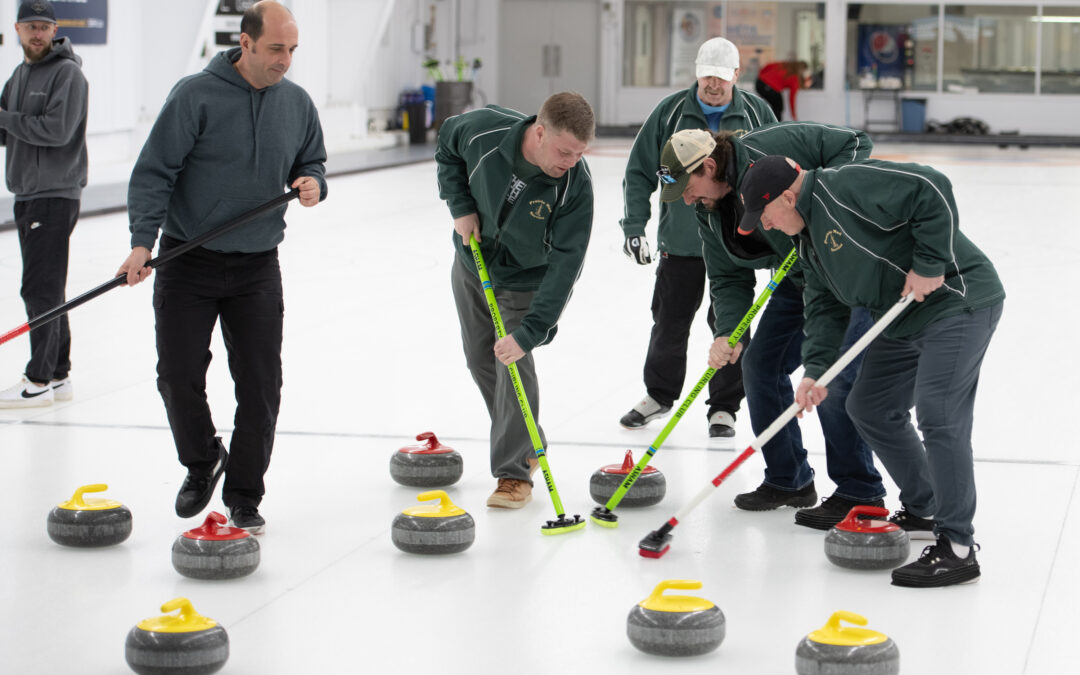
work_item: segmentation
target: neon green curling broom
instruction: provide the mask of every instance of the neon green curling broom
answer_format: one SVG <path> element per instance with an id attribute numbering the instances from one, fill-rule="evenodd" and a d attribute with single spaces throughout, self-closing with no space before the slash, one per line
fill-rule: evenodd
<path id="1" fill-rule="evenodd" d="M 515 363 L 509 363 L 508 369 L 539 465 L 542 471 L 556 514 L 556 519 L 547 521 L 541 528 L 541 533 L 545 535 L 561 534 L 585 528 L 586 522 L 580 515 L 574 515 L 572 519 L 567 518 L 547 462 L 546 452 L 541 440 Z M 505 337 L 506 333 L 497 304 L 491 281 L 487 272 L 479 246 L 474 236 L 470 235 L 470 245 L 498 339 Z"/>
<path id="2" fill-rule="evenodd" d="M 603 527 L 614 528 L 618 527 L 618 517 L 613 511 L 633 485 L 651 459 L 691 405 L 716 372 L 714 368 L 708 368 L 652 444 L 630 472 L 604 506 L 599 506 L 594 509 L 590 517 L 594 523 Z M 728 343 L 733 349 L 755 317 L 794 264 L 797 258 L 796 248 L 792 248 L 781 265 L 728 339 Z"/>

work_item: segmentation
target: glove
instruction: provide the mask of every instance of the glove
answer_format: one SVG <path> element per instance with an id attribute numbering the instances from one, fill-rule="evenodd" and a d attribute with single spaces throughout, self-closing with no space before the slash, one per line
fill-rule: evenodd
<path id="1" fill-rule="evenodd" d="M 627 256 L 641 265 L 645 265 L 651 263 L 651 258 L 648 240 L 643 236 L 627 236 L 623 249 Z"/>

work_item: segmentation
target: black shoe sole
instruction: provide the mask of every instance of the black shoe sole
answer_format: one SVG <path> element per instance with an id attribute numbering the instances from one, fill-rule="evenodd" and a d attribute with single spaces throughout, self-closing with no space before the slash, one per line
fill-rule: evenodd
<path id="1" fill-rule="evenodd" d="M 709 429 L 709 438 L 730 438 L 736 435 L 735 429 L 726 425 L 711 425 Z"/>
<path id="2" fill-rule="evenodd" d="M 827 531 L 843 520 L 843 517 L 839 518 L 823 517 L 825 516 L 804 515 L 805 510 L 800 510 L 795 515 L 795 524 L 813 529 Z"/>
<path id="3" fill-rule="evenodd" d="M 816 494 L 809 499 L 787 501 L 780 503 L 760 504 L 740 504 L 737 497 L 734 502 L 736 507 L 742 510 L 758 512 L 776 510 L 785 506 L 790 506 L 796 508 L 807 508 L 815 505 L 818 500 Z"/>
<path id="4" fill-rule="evenodd" d="M 223 450 L 219 456 L 220 466 L 213 475 L 207 488 L 205 493 L 201 495 L 199 500 L 190 507 L 186 509 L 182 508 L 179 502 L 181 496 L 178 494 L 175 506 L 175 511 L 178 516 L 182 518 L 188 518 L 196 516 L 204 510 L 213 496 L 217 484 L 227 467 L 229 458 L 228 453 Z"/>
<path id="5" fill-rule="evenodd" d="M 811 513 L 814 509 L 799 510 L 795 515 L 795 524 L 818 530 L 829 530 L 847 517 L 847 513 L 840 516 L 830 515 L 823 515 Z M 867 506 L 884 507 L 884 500 L 877 502 L 870 502 L 853 504 L 852 509 L 856 506 Z"/>
<path id="6" fill-rule="evenodd" d="M 938 587 L 977 582 L 981 575 L 978 563 L 933 576 L 903 574 L 898 570 L 894 570 L 892 576 L 892 585 L 913 588 L 923 588 Z"/>
<path id="7" fill-rule="evenodd" d="M 657 412 L 646 418 L 635 411 L 626 415 L 620 419 L 620 426 L 629 430 L 640 430 L 645 428 L 650 422 L 660 418 L 670 412 L 670 408 Z M 636 416 L 631 418 L 631 414 Z"/>

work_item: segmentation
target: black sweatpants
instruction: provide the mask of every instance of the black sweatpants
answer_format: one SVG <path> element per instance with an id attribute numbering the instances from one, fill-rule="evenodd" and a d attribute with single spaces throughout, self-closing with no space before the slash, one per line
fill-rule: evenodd
<path id="1" fill-rule="evenodd" d="M 707 280 L 704 258 L 676 256 L 662 254 L 658 263 L 652 304 L 653 324 L 644 370 L 644 379 L 648 394 L 661 405 L 671 406 L 680 399 L 687 368 L 687 350 L 691 325 L 702 301 Z M 744 395 L 740 360 L 721 369 L 714 374 L 709 383 L 708 416 L 717 411 L 736 413 Z M 694 362 L 700 365 L 701 375 L 707 369 L 707 353 L 696 354 Z M 710 301 L 707 317 L 709 335 L 712 335 L 715 319 Z"/>
<path id="2" fill-rule="evenodd" d="M 220 253 L 197 247 L 155 271 L 154 302 L 158 359 L 158 388 L 163 400 L 181 464 L 190 469 L 209 469 L 217 458 L 216 431 L 206 397 L 206 373 L 212 357 L 209 347 L 215 324 L 219 317 L 237 403 L 222 496 L 225 506 L 258 505 L 264 493 L 263 477 L 269 465 L 280 404 L 282 380 L 281 352 L 283 316 L 283 295 L 277 249 L 256 253 Z M 166 235 L 161 241 L 161 253 L 182 243 Z"/>
<path id="3" fill-rule="evenodd" d="M 14 202 L 14 212 L 23 264 L 21 292 L 28 318 L 32 319 L 64 303 L 69 257 L 69 240 L 77 221 L 80 208 L 80 200 L 61 198 L 42 198 Z M 25 369 L 25 376 L 33 382 L 47 383 L 51 380 L 61 380 L 68 376 L 70 369 L 70 332 L 67 314 L 29 332 L 31 355 Z"/>

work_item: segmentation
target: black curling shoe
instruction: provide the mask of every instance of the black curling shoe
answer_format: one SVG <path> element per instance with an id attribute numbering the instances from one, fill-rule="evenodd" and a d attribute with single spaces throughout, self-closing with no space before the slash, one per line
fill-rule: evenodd
<path id="1" fill-rule="evenodd" d="M 845 518 L 852 508 L 859 506 L 867 506 L 884 507 L 884 500 L 878 500 L 861 502 L 834 495 L 824 498 L 819 506 L 813 508 L 799 509 L 795 515 L 795 523 L 807 527 L 820 530 L 828 530 Z"/>
<path id="2" fill-rule="evenodd" d="M 228 454 L 219 439 L 215 439 L 219 452 L 219 456 L 217 461 L 209 471 L 195 471 L 189 470 L 184 482 L 177 496 L 175 504 L 175 510 L 178 516 L 185 518 L 196 516 L 208 505 L 216 485 L 228 463 Z"/>
<path id="3" fill-rule="evenodd" d="M 979 549 L 977 544 L 973 545 L 965 558 L 960 558 L 954 553 L 950 540 L 941 534 L 934 545 L 926 546 L 918 560 L 892 571 L 892 585 L 917 588 L 938 587 L 977 581 L 980 576 L 980 568 L 976 560 L 975 552 Z"/>
<path id="4" fill-rule="evenodd" d="M 798 508 L 810 507 L 816 504 L 818 498 L 813 482 L 798 490 L 780 490 L 762 483 L 755 491 L 737 495 L 734 500 L 735 506 L 742 510 L 757 511 L 773 510 L 783 506 L 792 506 Z"/>

